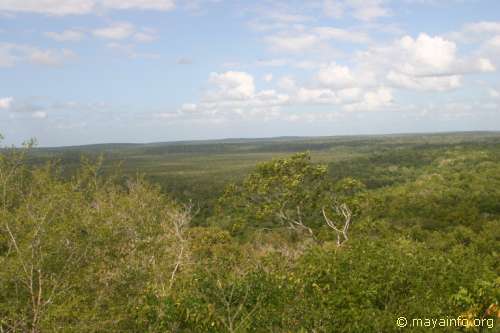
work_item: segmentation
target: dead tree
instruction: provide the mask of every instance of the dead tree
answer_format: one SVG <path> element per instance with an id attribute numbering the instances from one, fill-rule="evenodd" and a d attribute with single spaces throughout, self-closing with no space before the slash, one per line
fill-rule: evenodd
<path id="1" fill-rule="evenodd" d="M 344 219 L 343 223 L 342 225 L 340 221 L 338 225 L 331 219 L 327 215 L 324 206 L 322 209 L 323 216 L 325 221 L 328 226 L 336 232 L 337 236 L 337 246 L 339 246 L 343 243 L 348 240 L 348 230 L 351 223 L 352 213 L 348 206 L 344 203 L 339 205 L 337 204 L 334 205 L 333 208 L 337 214 L 339 216 Z"/>
<path id="2" fill-rule="evenodd" d="M 302 213 L 299 205 L 296 208 L 296 218 L 292 218 L 291 216 L 286 213 L 284 207 L 281 207 L 279 212 L 277 213 L 278 217 L 283 223 L 287 223 L 290 228 L 291 229 L 296 231 L 299 230 L 304 230 L 308 232 L 311 236 L 312 238 L 316 238 L 314 236 L 313 230 L 309 227 L 304 224 L 302 218 Z"/>
<path id="3" fill-rule="evenodd" d="M 185 205 L 180 209 L 176 209 L 169 212 L 168 215 L 171 221 L 174 230 L 174 234 L 177 239 L 179 247 L 173 270 L 172 269 L 169 286 L 169 289 L 172 289 L 176 274 L 183 263 L 185 258 L 185 250 L 187 246 L 187 240 L 185 237 L 185 232 L 193 216 L 197 214 L 199 210 L 193 212 L 193 206 L 191 202 Z"/>

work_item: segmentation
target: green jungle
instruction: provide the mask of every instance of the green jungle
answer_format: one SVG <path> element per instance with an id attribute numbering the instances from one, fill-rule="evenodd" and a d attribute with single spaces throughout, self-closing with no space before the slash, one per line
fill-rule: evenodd
<path id="1" fill-rule="evenodd" d="M 500 132 L 463 132 L 459 133 L 324 137 L 287 137 L 268 139 L 241 139 L 143 144 L 111 144 L 39 149 L 32 139 L 23 147 L 5 147 L 0 150 L 0 333 L 13 332 L 427 332 L 500 332 Z M 453 319 L 452 325 L 434 321 Z"/>

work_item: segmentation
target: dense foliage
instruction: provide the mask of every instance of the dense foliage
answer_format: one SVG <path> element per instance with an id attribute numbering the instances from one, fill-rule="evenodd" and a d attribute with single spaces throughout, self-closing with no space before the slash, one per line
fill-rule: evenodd
<path id="1" fill-rule="evenodd" d="M 263 162 L 238 181 L 226 183 L 224 191 L 201 188 L 203 195 L 213 194 L 208 203 L 173 197 L 141 176 L 122 175 L 99 159 L 91 161 L 87 158 L 33 163 L 29 148 L 0 150 L 0 332 L 398 332 L 402 331 L 427 332 L 429 327 L 398 328 L 397 318 L 486 318 L 496 327 L 439 327 L 439 332 L 498 331 L 500 284 L 499 272 L 500 220 L 500 145 L 405 147 L 379 150 L 324 164 L 315 162 L 307 152 Z M 282 144 L 262 147 L 271 151 Z M 79 165 L 68 173 L 67 164 Z M 341 239 L 342 231 L 349 234 Z"/>

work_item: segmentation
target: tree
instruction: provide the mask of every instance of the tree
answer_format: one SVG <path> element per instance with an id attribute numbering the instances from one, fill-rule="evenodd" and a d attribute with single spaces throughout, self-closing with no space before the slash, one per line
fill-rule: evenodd
<path id="1" fill-rule="evenodd" d="M 226 220 L 237 222 L 243 220 L 247 227 L 270 228 L 278 226 L 285 226 L 297 232 L 305 232 L 314 238 L 316 229 L 322 226 L 327 226 L 337 234 L 337 245 L 348 239 L 348 231 L 354 214 L 346 201 L 346 194 L 360 186 L 358 182 L 342 182 L 345 188 L 336 190 L 335 185 L 328 179 L 326 166 L 312 163 L 310 155 L 306 153 L 298 153 L 287 159 L 279 159 L 258 165 L 255 171 L 249 174 L 241 185 L 232 184 L 227 187 L 225 192 L 219 201 L 219 211 L 224 213 Z"/>
<path id="2" fill-rule="evenodd" d="M 82 167 L 72 179 L 63 179 L 56 164 L 49 163 L 42 167 L 28 167 L 25 160 L 27 149 L 13 149 L 0 152 L 0 266 L 0 332 L 38 332 L 62 329 L 66 331 L 136 331 L 135 306 L 147 290 L 157 297 L 163 297 L 168 294 L 187 257 L 184 233 L 191 218 L 191 209 L 178 204 L 139 177 L 127 181 L 125 185 L 116 184 L 113 178 L 103 178 L 99 163 L 82 160 Z"/>

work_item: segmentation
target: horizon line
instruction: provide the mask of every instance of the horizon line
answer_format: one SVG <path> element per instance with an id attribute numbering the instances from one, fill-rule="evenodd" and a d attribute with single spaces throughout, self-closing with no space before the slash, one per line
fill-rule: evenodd
<path id="1" fill-rule="evenodd" d="M 256 140 L 261 141 L 281 139 L 309 139 L 332 138 L 376 137 L 393 136 L 429 135 L 466 134 L 500 134 L 500 130 L 459 130 L 457 131 L 440 131 L 418 132 L 402 132 L 380 133 L 348 134 L 329 135 L 309 136 L 292 135 L 253 137 L 226 137 L 210 139 L 189 139 L 181 140 L 159 141 L 129 142 L 101 142 L 75 145 L 35 146 L 34 149 L 45 149 L 68 148 L 80 148 L 92 146 L 119 145 L 131 145 L 144 146 L 158 144 L 182 144 L 211 143 L 225 141 L 239 141 L 243 140 L 252 141 Z M 16 147 L 18 146 L 12 145 L 10 147 Z"/>

